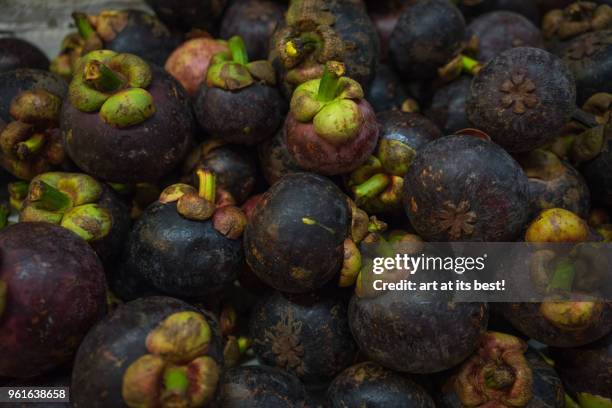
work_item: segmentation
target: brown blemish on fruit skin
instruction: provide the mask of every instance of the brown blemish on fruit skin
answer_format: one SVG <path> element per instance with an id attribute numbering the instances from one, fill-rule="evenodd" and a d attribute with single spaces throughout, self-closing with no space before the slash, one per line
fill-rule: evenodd
<path id="1" fill-rule="evenodd" d="M 345 370 L 333 380 L 327 392 L 328 398 L 332 407 L 358 407 L 364 400 L 375 401 L 381 406 L 408 406 L 417 408 L 435 408 L 435 403 L 425 390 L 410 379 L 383 367 L 373 362 L 365 362 L 353 366 Z"/>

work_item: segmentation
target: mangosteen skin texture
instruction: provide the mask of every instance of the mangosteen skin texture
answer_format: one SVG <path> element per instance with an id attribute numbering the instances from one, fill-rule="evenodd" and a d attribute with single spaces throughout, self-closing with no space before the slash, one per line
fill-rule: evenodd
<path id="1" fill-rule="evenodd" d="M 612 330 L 612 304 L 609 302 L 603 302 L 602 309 L 599 315 L 590 322 L 586 326 L 579 329 L 566 329 L 560 328 L 552 323 L 544 317 L 540 311 L 540 303 L 506 303 L 500 305 L 504 316 L 514 327 L 525 335 L 549 346 L 566 348 L 567 347 L 578 347 L 595 341 L 609 334 Z"/>
<path id="2" fill-rule="evenodd" d="M 383 366 L 397 371 L 418 374 L 425 374 L 439 372 L 457 365 L 473 352 L 477 346 L 479 337 L 485 332 L 488 318 L 488 309 L 484 303 L 453 303 L 442 301 L 418 301 L 399 291 L 379 293 L 371 298 L 354 295 L 349 303 L 349 323 L 354 337 L 364 355 Z"/>
<path id="3" fill-rule="evenodd" d="M 421 0 L 406 8 L 400 17 L 392 33 L 389 48 L 390 58 L 400 75 L 407 79 L 433 79 L 437 74 L 437 69 L 448 63 L 460 48 L 462 42 L 465 38 L 465 21 L 459 9 L 450 2 L 443 0 Z"/>
<path id="4" fill-rule="evenodd" d="M 43 89 L 63 99 L 66 95 L 68 87 L 67 83 L 59 76 L 50 72 L 36 69 L 18 69 L 8 72 L 0 73 L 0 119 L 8 123 L 12 120 L 10 114 L 10 106 L 13 99 L 20 93 L 24 91 L 39 89 Z"/>
<path id="5" fill-rule="evenodd" d="M 257 407 L 266 408 L 292 408 L 296 407 L 313 408 L 313 406 L 307 403 L 309 397 L 305 388 L 298 378 L 281 369 L 263 366 L 241 366 L 227 371 L 219 385 L 219 407 L 245 408 Z"/>
<path id="6" fill-rule="evenodd" d="M 276 132 L 273 137 L 266 140 L 258 145 L 258 155 L 259 161 L 263 175 L 267 182 L 271 186 L 285 175 L 302 171 L 289 152 L 285 142 L 284 126 Z"/>
<path id="7" fill-rule="evenodd" d="M 129 234 L 131 226 L 130 209 L 127 205 L 111 187 L 104 183 L 102 189 L 102 193 L 97 203 L 101 208 L 105 208 L 110 212 L 112 219 L 112 226 L 107 236 L 100 240 L 89 242 L 102 261 L 105 266 L 109 266 L 119 259 L 121 253 L 122 253 L 125 242 Z"/>
<path id="8" fill-rule="evenodd" d="M 225 12 L 220 27 L 220 38 L 227 39 L 237 34 L 244 40 L 249 57 L 253 60 L 264 60 L 268 58 L 269 50 L 269 40 L 275 29 L 283 23 L 286 7 L 278 1 L 266 0 L 234 0 Z"/>
<path id="9" fill-rule="evenodd" d="M 285 176 L 268 190 L 257 205 L 246 227 L 244 235 L 244 245 L 247 263 L 261 280 L 278 290 L 291 293 L 301 293 L 311 291 L 322 286 L 334 277 L 341 269 L 344 254 L 343 243 L 349 232 L 351 215 L 349 210 L 347 198 L 336 185 L 324 177 L 308 173 L 296 173 Z"/>
<path id="10" fill-rule="evenodd" d="M 516 47 L 529 47 L 544 48 L 544 41 L 540 29 L 525 17 L 515 12 L 500 10 L 481 15 L 473 20 L 467 27 L 468 37 L 475 36 L 478 38 L 478 60 L 482 62 L 487 62 L 500 53 L 508 49 Z"/>
<path id="11" fill-rule="evenodd" d="M 410 379 L 383 367 L 373 362 L 364 362 L 348 368 L 335 378 L 328 389 L 327 394 L 330 408 L 338 408 L 364 406 L 371 408 L 401 408 L 405 407 L 424 408 L 435 408 L 434 402 L 424 389 Z"/>
<path id="12" fill-rule="evenodd" d="M 377 119 L 380 126 L 380 138 L 388 140 L 396 140 L 401 142 L 415 150 L 418 151 L 430 142 L 443 135 L 433 122 L 421 114 L 405 112 L 394 110 L 388 111 L 377 113 Z"/>
<path id="13" fill-rule="evenodd" d="M 27 41 L 16 38 L 0 38 L 0 72 L 5 72 L 17 69 L 26 68 L 45 70 L 49 68 L 50 62 L 44 53 L 37 47 Z"/>
<path id="14" fill-rule="evenodd" d="M 555 362 L 555 367 L 570 394 L 575 396 L 578 393 L 588 393 L 594 395 L 598 395 L 607 398 L 612 398 L 612 373 L 609 368 L 612 367 L 612 333 L 596 342 L 577 348 L 551 349 L 551 356 Z"/>
<path id="15" fill-rule="evenodd" d="M 281 125 L 285 102 L 277 88 L 256 82 L 249 86 L 236 91 L 230 91 L 215 87 L 210 88 L 203 82 L 198 92 L 194 107 L 199 124 L 208 135 L 233 143 L 252 145 L 256 144 L 272 136 Z"/>
<path id="16" fill-rule="evenodd" d="M 74 407 L 100 408 L 111 407 L 126 407 L 122 395 L 123 376 L 126 370 L 135 360 L 148 353 L 146 346 L 146 337 L 159 323 L 172 314 L 185 311 L 192 311 L 204 315 L 211 329 L 211 340 L 207 355 L 214 359 L 221 368 L 223 364 L 222 340 L 218 323 L 211 313 L 197 309 L 189 304 L 174 298 L 159 296 L 150 296 L 133 301 L 121 305 L 91 330 L 80 345 L 75 361 L 72 376 L 71 397 Z"/>
<path id="17" fill-rule="evenodd" d="M 41 375 L 69 361 L 76 351 L 78 344 L 88 331 L 106 312 L 106 287 L 103 266 L 91 247 L 77 235 L 64 228 L 48 223 L 31 222 L 14 224 L 0 232 L 0 247 L 1 261 L 0 278 L 7 284 L 8 300 L 0 322 L 0 347 L 3 351 L 3 356 L 0 360 L 0 376 L 23 378 Z"/>
<path id="18" fill-rule="evenodd" d="M 146 0 L 146 2 L 155 12 L 160 19 L 172 29 L 183 31 L 188 31 L 194 28 L 202 29 L 214 33 L 219 19 L 225 8 L 227 0 L 182 0 L 178 2 L 174 0 Z"/>
<path id="19" fill-rule="evenodd" d="M 404 207 L 412 225 L 423 239 L 434 242 L 457 241 L 498 241 L 507 242 L 515 240 L 528 220 L 530 200 L 528 180 L 518 163 L 498 145 L 473 136 L 459 136 L 453 135 L 437 139 L 427 145 L 420 151 L 405 177 L 402 198 Z"/>
<path id="20" fill-rule="evenodd" d="M 200 221 L 189 220 L 178 213 L 175 202 L 166 204 L 156 202 L 148 207 L 144 214 L 135 223 L 126 247 L 124 264 L 128 274 L 139 277 L 159 291 L 175 296 L 192 298 L 205 296 L 223 289 L 234 281 L 243 267 L 244 257 L 242 250 L 242 241 L 228 239 L 213 227 L 212 220 Z"/>
<path id="21" fill-rule="evenodd" d="M 379 64 L 376 73 L 365 98 L 372 106 L 375 112 L 380 112 L 395 109 L 399 109 L 404 101 L 409 97 L 400 79 L 393 69 L 393 68 L 385 64 Z"/>
<path id="22" fill-rule="evenodd" d="M 281 368 L 296 376 L 306 384 L 320 384 L 328 381 L 353 362 L 357 352 L 357 346 L 353 339 L 348 325 L 347 302 L 329 294 L 284 295 L 278 291 L 257 303 L 251 315 L 249 336 L 252 342 L 254 352 L 263 364 Z"/>
<path id="23" fill-rule="evenodd" d="M 566 43 L 560 52 L 560 54 L 574 76 L 576 82 L 577 100 L 578 105 L 581 106 L 594 94 L 599 92 L 612 93 L 612 30 L 602 30 L 600 31 L 590 32 L 583 34 L 576 38 Z"/>
<path id="24" fill-rule="evenodd" d="M 560 130 L 569 120 L 576 107 L 576 87 L 571 73 L 562 60 L 544 50 L 530 47 L 518 47 L 510 49 L 499 54 L 485 65 L 473 80 L 467 106 L 468 117 L 474 126 L 488 134 L 492 140 L 511 152 L 526 152 L 542 146 L 557 136 Z"/>
<path id="25" fill-rule="evenodd" d="M 435 122 L 445 135 L 450 135 L 462 129 L 471 127 L 466 110 L 467 99 L 469 94 L 472 78 L 468 76 L 461 76 L 461 77 L 437 89 L 433 95 L 431 105 L 425 114 Z"/>
<path id="26" fill-rule="evenodd" d="M 152 95 L 156 109 L 155 114 L 140 124 L 122 129 L 114 127 L 104 122 L 97 112 L 91 113 L 83 112 L 72 106 L 69 100 L 65 100 L 62 109 L 60 123 L 67 153 L 77 166 L 85 172 L 105 181 L 124 183 L 131 183 L 147 181 L 156 181 L 174 169 L 185 156 L 193 140 L 194 124 L 189 98 L 181 85 L 162 69 L 152 65 L 153 80 L 147 90 Z"/>
<path id="27" fill-rule="evenodd" d="M 606 206 L 612 206 L 612 138 L 607 138 L 604 142 L 604 146 L 599 155 L 592 160 L 580 166 L 580 170 L 584 176 L 590 189 L 593 201 Z"/>

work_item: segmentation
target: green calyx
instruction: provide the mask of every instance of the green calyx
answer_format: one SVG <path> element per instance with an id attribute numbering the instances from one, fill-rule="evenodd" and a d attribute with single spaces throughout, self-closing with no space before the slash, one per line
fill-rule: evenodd
<path id="1" fill-rule="evenodd" d="M 580 407 L 587 408 L 612 408 L 612 399 L 598 395 L 591 394 L 586 392 L 577 393 L 577 397 Z"/>
<path id="2" fill-rule="evenodd" d="M 28 182 L 22 181 L 17 181 L 8 184 L 9 201 L 11 208 L 20 211 L 22 207 L 23 202 L 26 198 L 28 193 L 28 189 L 29 185 Z"/>
<path id="3" fill-rule="evenodd" d="M 99 111 L 102 120 L 112 126 L 120 128 L 124 128 L 140 124 L 155 114 L 156 109 L 152 95 L 146 89 L 152 81 L 152 72 L 148 64 L 140 58 L 131 54 L 119 54 L 105 50 L 99 50 L 90 53 L 81 58 L 77 64 L 77 69 L 69 88 L 69 101 L 78 109 L 85 112 L 94 112 Z"/>
<path id="4" fill-rule="evenodd" d="M 572 290 L 572 288 L 576 272 L 574 264 L 569 260 L 563 260 L 557 264 L 554 270 L 548 287 L 549 291 L 552 290 L 560 290 L 568 292 Z"/>
<path id="5" fill-rule="evenodd" d="M 258 81 L 271 85 L 275 85 L 275 74 L 272 65 L 267 61 L 259 61 L 249 62 L 245 45 L 241 37 L 235 36 L 228 41 L 228 46 L 231 52 L 221 52 L 214 55 L 208 68 L 206 80 L 208 88 L 214 87 L 232 91 L 242 89 L 247 87 Z"/>
<path id="6" fill-rule="evenodd" d="M 195 177 L 198 185 L 197 192 L 193 187 L 183 184 L 176 184 L 165 189 L 160 196 L 160 202 L 172 202 L 176 201 L 177 212 L 185 218 L 195 221 L 204 221 L 209 219 L 215 215 L 216 207 L 216 177 L 213 171 L 201 168 L 198 168 L 195 173 Z"/>
<path id="7" fill-rule="evenodd" d="M 334 144 L 344 144 L 357 136 L 363 123 L 363 116 L 357 103 L 363 98 L 363 90 L 357 81 L 342 76 L 345 71 L 344 64 L 334 61 L 330 61 L 326 65 L 322 78 L 308 81 L 297 87 L 291 99 L 291 111 L 297 120 L 304 123 L 312 121 L 317 135 Z"/>
<path id="8" fill-rule="evenodd" d="M 108 209 L 100 207 L 97 203 L 102 194 L 102 184 L 88 175 L 76 173 L 50 172 L 41 174 L 33 179 L 28 188 L 27 195 L 21 206 L 19 217 L 21 222 L 40 221 L 53 223 L 69 229 L 87 241 L 95 241 L 105 237 L 110 232 L 113 222 L 111 213 Z"/>

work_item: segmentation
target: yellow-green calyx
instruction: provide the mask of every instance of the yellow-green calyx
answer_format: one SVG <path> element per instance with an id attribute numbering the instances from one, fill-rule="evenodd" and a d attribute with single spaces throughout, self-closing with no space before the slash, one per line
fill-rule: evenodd
<path id="1" fill-rule="evenodd" d="M 87 54 L 78 61 L 76 71 L 69 88 L 69 99 L 72 105 L 79 110 L 86 112 L 94 112 L 99 111 L 102 120 L 112 126 L 124 128 L 140 124 L 155 114 L 156 110 L 152 95 L 146 90 L 152 80 L 152 72 L 148 64 L 139 57 L 131 54 L 119 54 L 106 50 L 98 50 Z"/>
<path id="2" fill-rule="evenodd" d="M 259 61 L 249 62 L 245 45 L 241 37 L 235 36 L 228 41 L 230 52 L 223 52 L 215 54 L 212 59 L 207 72 L 206 83 L 209 88 L 214 87 L 232 91 L 248 87 L 257 81 L 260 81 L 269 85 L 275 85 L 275 74 L 272 65 L 267 61 Z"/>
<path id="3" fill-rule="evenodd" d="M 41 174 L 33 179 L 28 188 L 27 195 L 22 204 L 19 216 L 20 222 L 41 221 L 54 223 L 70 230 L 89 242 L 101 239 L 108 235 L 113 225 L 112 215 L 109 210 L 98 205 L 102 192 L 102 185 L 90 176 L 78 173 L 51 172 Z"/>
<path id="4" fill-rule="evenodd" d="M 363 98 L 363 89 L 356 81 L 342 76 L 345 71 L 344 64 L 334 61 L 330 61 L 326 65 L 322 78 L 310 80 L 298 86 L 294 92 L 291 101 L 291 111 L 297 121 L 305 123 L 312 122 L 317 135 L 334 144 L 343 144 L 355 138 L 360 132 L 363 122 L 363 116 L 357 103 Z"/>
<path id="5" fill-rule="evenodd" d="M 127 405 L 134 408 L 177 407 L 203 407 L 213 399 L 219 379 L 220 371 L 216 361 L 206 355 L 212 334 L 206 318 L 201 314 L 190 310 L 171 314 L 149 333 L 145 342 L 148 353 L 133 361 L 123 375 L 122 396 Z"/>

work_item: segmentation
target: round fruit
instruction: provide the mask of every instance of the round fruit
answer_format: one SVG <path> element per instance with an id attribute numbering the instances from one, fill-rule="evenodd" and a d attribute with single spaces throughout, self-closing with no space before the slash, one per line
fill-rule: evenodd
<path id="1" fill-rule="evenodd" d="M 17 38 L 0 38 L 0 72 L 4 72 L 24 68 L 28 68 L 46 70 L 49 68 L 50 61 L 46 56 L 39 48 L 27 41 Z"/>

